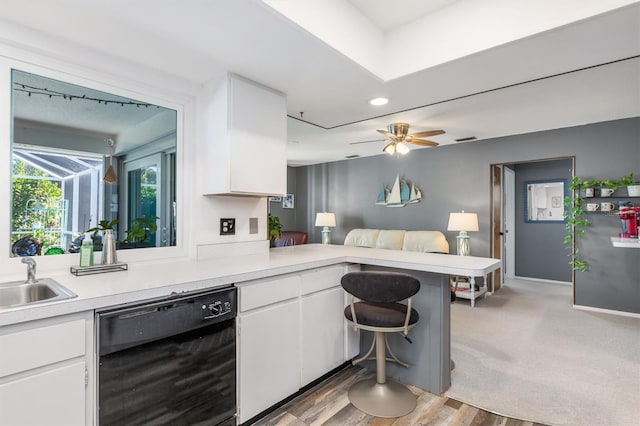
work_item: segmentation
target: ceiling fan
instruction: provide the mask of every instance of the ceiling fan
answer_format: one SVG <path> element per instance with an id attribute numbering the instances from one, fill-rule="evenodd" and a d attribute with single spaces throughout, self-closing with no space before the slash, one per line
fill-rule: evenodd
<path id="1" fill-rule="evenodd" d="M 446 133 L 444 130 L 435 130 L 419 132 L 408 135 L 409 125 L 408 123 L 394 123 L 387 126 L 387 130 L 376 130 L 380 133 L 389 138 L 390 142 L 383 148 L 383 152 L 390 154 L 399 153 L 403 155 L 409 152 L 409 148 L 407 143 L 423 146 L 434 147 L 439 145 L 438 143 L 433 141 L 422 139 L 420 138 L 439 135 Z M 375 142 L 373 141 L 365 141 L 368 142 Z"/>

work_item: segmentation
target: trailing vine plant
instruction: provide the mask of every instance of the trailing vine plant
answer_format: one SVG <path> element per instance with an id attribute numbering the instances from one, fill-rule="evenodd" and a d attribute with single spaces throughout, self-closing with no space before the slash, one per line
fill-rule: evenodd
<path id="1" fill-rule="evenodd" d="M 634 174 L 631 173 L 617 180 L 585 180 L 578 176 L 574 176 L 568 188 L 572 191 L 571 195 L 564 198 L 564 205 L 565 207 L 564 216 L 566 223 L 565 227 L 567 234 L 564 239 L 564 243 L 569 250 L 570 264 L 574 270 L 581 271 L 586 271 L 588 267 L 588 262 L 581 257 L 577 246 L 577 242 L 573 239 L 583 236 L 586 228 L 592 223 L 584 216 L 582 192 L 587 188 L 607 187 L 615 191 L 620 187 L 634 184 Z"/>

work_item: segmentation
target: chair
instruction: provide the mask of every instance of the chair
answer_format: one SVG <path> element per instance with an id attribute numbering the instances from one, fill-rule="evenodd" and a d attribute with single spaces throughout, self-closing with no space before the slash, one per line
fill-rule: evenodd
<path id="1" fill-rule="evenodd" d="M 345 317 L 353 324 L 355 328 L 374 332 L 374 339 L 368 352 L 362 357 L 353 361 L 354 365 L 366 360 L 376 359 L 376 377 L 355 383 L 348 391 L 348 398 L 355 407 L 370 415 L 387 418 L 403 416 L 413 411 L 416 405 L 416 398 L 408 388 L 386 378 L 386 360 L 408 367 L 408 364 L 399 360 L 390 349 L 387 339 L 387 333 L 399 332 L 408 340 L 407 333 L 419 321 L 419 314 L 412 306 L 412 298 L 420 289 L 420 281 L 407 274 L 392 272 L 366 272 L 345 273 L 341 281 L 342 286 L 349 295 L 349 304 L 344 311 Z M 369 356 L 376 347 L 376 358 Z M 406 300 L 407 304 L 397 303 Z M 354 298 L 361 299 L 355 303 Z"/>
<path id="2" fill-rule="evenodd" d="M 306 244 L 308 240 L 308 235 L 306 232 L 298 231 L 282 231 L 279 239 L 274 240 L 273 247 L 280 247 L 296 245 Z"/>

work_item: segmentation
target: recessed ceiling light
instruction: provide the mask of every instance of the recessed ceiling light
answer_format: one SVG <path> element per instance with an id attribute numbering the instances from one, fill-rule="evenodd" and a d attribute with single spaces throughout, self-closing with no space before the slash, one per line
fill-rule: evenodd
<path id="1" fill-rule="evenodd" d="M 388 100 L 390 99 L 382 97 L 378 97 L 370 100 L 369 101 L 370 104 L 374 106 L 381 106 L 386 104 L 390 101 Z"/>

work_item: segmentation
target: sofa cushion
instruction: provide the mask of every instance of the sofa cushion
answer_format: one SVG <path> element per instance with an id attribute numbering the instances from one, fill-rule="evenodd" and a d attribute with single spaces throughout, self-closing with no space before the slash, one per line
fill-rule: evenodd
<path id="1" fill-rule="evenodd" d="M 396 250 L 401 250 L 403 247 L 403 242 L 405 235 L 405 230 L 380 230 L 375 246 L 376 248 Z"/>
<path id="2" fill-rule="evenodd" d="M 365 229 L 360 228 L 351 230 L 345 238 L 344 245 L 375 248 L 399 250 L 422 252 L 449 253 L 449 245 L 443 233 L 439 231 L 415 231 L 393 230 Z"/>
<path id="3" fill-rule="evenodd" d="M 369 247 L 371 248 L 376 247 L 376 242 L 378 238 L 379 230 L 377 229 L 354 229 L 349 232 L 345 238 L 344 245 L 347 245 L 361 247 Z"/>
<path id="4" fill-rule="evenodd" d="M 436 252 L 448 254 L 449 252 L 449 245 L 444 235 L 439 231 L 406 231 L 402 247 L 402 250 L 408 251 L 427 252 Z"/>

